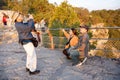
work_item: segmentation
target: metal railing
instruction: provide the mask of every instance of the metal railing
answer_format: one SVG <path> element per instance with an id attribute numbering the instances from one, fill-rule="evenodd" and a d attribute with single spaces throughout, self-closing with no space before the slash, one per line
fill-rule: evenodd
<path id="1" fill-rule="evenodd" d="M 92 36 L 89 41 L 90 41 L 90 49 L 89 53 L 93 55 L 95 55 L 107 57 L 115 57 L 120 58 L 120 27 L 106 27 L 102 28 L 96 27 L 98 28 L 90 28 L 90 31 L 91 33 L 98 33 L 94 35 L 95 34 L 93 34 L 93 38 Z M 52 50 L 53 48 L 56 49 L 63 50 L 65 45 L 67 41 L 67 39 L 63 36 L 60 35 L 63 33 L 59 32 L 57 33 L 60 33 L 59 36 L 52 36 L 52 39 L 50 39 L 50 37 L 46 34 L 42 34 L 42 35 L 41 39 L 42 38 L 41 42 L 42 40 L 41 44 L 42 43 L 41 45 L 47 48 L 51 48 L 51 44 L 52 46 Z M 16 30 L 11 31 L 7 30 L 1 30 L 0 33 L 0 43 L 2 40 L 3 44 L 4 42 L 5 44 L 8 39 L 11 40 L 11 38 L 10 38 L 11 36 L 7 36 L 6 32 L 14 32 L 12 33 L 17 34 Z M 61 29 L 62 28 L 58 28 L 56 29 L 50 29 L 49 28 L 50 32 L 60 31 Z M 18 41 L 17 37 L 14 41 Z M 67 31 L 70 28 L 66 28 Z"/>
<path id="2" fill-rule="evenodd" d="M 90 32 L 92 32 L 92 30 L 96 30 L 95 33 L 98 31 L 98 35 L 96 33 L 96 36 L 97 36 L 96 38 L 93 33 L 93 38 L 92 36 L 89 41 L 90 41 L 90 49 L 89 53 L 93 55 L 95 55 L 107 57 L 115 57 L 120 58 L 120 27 L 103 27 L 105 28 L 101 27 L 103 28 L 95 27 L 97 28 L 90 28 Z M 53 41 L 54 45 L 53 43 L 55 49 L 63 49 L 65 45 L 65 44 L 67 41 L 65 37 L 55 36 L 53 36 Z M 51 43 L 48 36 L 44 35 L 42 36 L 43 40 L 43 46 L 48 47 L 46 48 L 50 47 Z M 58 30 L 57 31 L 61 29 L 59 28 L 55 29 L 50 29 L 50 31 L 54 31 Z M 67 31 L 69 28 L 66 28 Z M 113 32 L 110 32 L 111 31 Z M 61 36 L 61 33 L 60 34 Z"/>

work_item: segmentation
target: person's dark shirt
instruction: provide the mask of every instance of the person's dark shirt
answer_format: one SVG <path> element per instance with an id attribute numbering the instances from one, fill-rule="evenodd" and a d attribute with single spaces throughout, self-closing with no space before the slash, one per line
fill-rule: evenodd
<path id="1" fill-rule="evenodd" d="M 34 25 L 33 27 L 34 23 L 33 19 L 31 19 L 28 21 L 29 22 L 25 24 L 21 22 L 15 22 L 15 26 L 18 33 L 19 39 L 20 40 L 26 39 L 30 39 L 34 37 L 33 36 L 31 33 L 32 29 L 34 29 Z"/>

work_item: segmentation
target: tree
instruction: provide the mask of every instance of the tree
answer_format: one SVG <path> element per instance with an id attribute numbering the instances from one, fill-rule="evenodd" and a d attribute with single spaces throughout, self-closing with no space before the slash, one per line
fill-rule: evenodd
<path id="1" fill-rule="evenodd" d="M 56 23 L 56 21 L 61 24 L 63 24 L 63 27 L 68 26 L 70 26 L 74 24 L 79 23 L 79 18 L 77 17 L 77 13 L 76 15 L 74 8 L 70 5 L 66 3 L 68 2 L 65 1 L 63 2 L 62 2 L 60 6 L 55 7 L 54 13 L 52 17 L 50 19 L 50 26 L 52 26 L 55 21 Z M 61 27 L 62 27 L 62 26 L 61 25 Z"/>
<path id="2" fill-rule="evenodd" d="M 75 7 L 75 11 L 77 14 L 78 18 L 79 18 L 81 23 L 88 24 L 90 21 L 90 15 L 88 9 L 84 8 L 79 8 Z"/>
<path id="3" fill-rule="evenodd" d="M 48 3 L 48 0 L 22 0 L 20 1 L 16 0 L 10 1 L 12 0 L 8 0 L 8 7 L 15 11 L 18 11 L 23 13 L 26 14 L 30 13 L 34 15 L 35 21 L 39 21 L 38 22 L 43 18 L 49 19 L 49 16 L 53 15 L 52 14 L 52 10 L 53 12 L 54 6 L 53 5 Z"/>
<path id="4" fill-rule="evenodd" d="M 36 21 L 39 21 L 43 18 L 47 19 L 48 21 L 49 19 L 52 15 L 54 13 L 52 13 L 54 9 L 54 7 L 51 3 L 50 5 L 47 0 L 34 0 L 34 2 L 33 2 L 30 10 L 33 10 L 33 12 L 35 16 Z"/>
<path id="5" fill-rule="evenodd" d="M 0 0 L 0 9 L 7 9 L 7 0 Z"/>
<path id="6" fill-rule="evenodd" d="M 120 27 L 120 9 L 119 9 L 115 11 L 114 14 L 115 15 L 113 21 L 115 25 L 116 26 Z"/>
<path id="7" fill-rule="evenodd" d="M 115 26 L 120 26 L 120 19 L 119 15 L 120 13 L 120 9 L 116 9 L 118 10 L 100 10 L 92 11 L 91 14 L 93 18 L 92 21 L 93 19 L 93 23 L 100 23 L 101 22 L 105 23 L 105 26 L 110 26 L 108 27 Z M 100 21 L 96 21 L 96 20 L 99 16 Z M 96 17 L 96 18 L 95 19 L 95 17 Z M 95 21 L 96 22 L 94 22 L 94 21 Z"/>
<path id="8" fill-rule="evenodd" d="M 24 0 L 19 2 L 18 0 L 8 0 L 8 6 L 11 10 L 20 12 L 24 13 L 23 6 L 24 5 L 22 5 Z M 26 9 L 25 7 L 24 9 Z M 27 11 L 26 10 L 26 12 L 27 12 Z"/>

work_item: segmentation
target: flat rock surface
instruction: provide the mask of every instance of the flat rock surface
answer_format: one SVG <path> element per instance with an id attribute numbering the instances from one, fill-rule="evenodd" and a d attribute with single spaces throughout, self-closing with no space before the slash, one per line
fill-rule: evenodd
<path id="1" fill-rule="evenodd" d="M 115 60 L 98 57 L 92 57 L 88 58 L 86 62 L 82 66 L 78 68 L 74 66 L 71 66 L 71 61 L 66 59 L 64 55 L 63 56 L 62 51 L 58 50 L 52 50 L 47 48 L 41 47 L 36 48 L 37 56 L 37 64 L 38 62 L 37 69 L 41 70 L 40 74 L 34 75 L 29 75 L 29 74 L 25 69 L 26 58 L 26 54 L 23 48 L 16 42 L 12 43 L 6 44 L 1 44 L 0 47 L 0 80 L 120 80 L 120 60 Z"/>

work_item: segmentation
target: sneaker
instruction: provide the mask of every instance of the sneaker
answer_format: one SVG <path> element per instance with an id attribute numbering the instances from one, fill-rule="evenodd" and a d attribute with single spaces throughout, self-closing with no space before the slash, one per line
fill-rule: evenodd
<path id="1" fill-rule="evenodd" d="M 66 57 L 69 61 L 71 58 L 70 56 L 66 56 Z"/>
<path id="2" fill-rule="evenodd" d="M 27 67 L 26 69 L 26 72 L 30 71 Z"/>
<path id="3" fill-rule="evenodd" d="M 76 65 L 76 67 L 80 67 L 83 63 L 86 63 L 84 62 L 88 59 L 87 58 L 86 56 L 85 58 L 81 60 L 81 62 Z"/>
<path id="4" fill-rule="evenodd" d="M 72 66 L 77 66 L 75 65 L 79 64 L 80 61 L 76 62 L 74 62 L 73 61 Z"/>
<path id="5" fill-rule="evenodd" d="M 39 74 L 40 72 L 40 70 L 37 70 L 33 72 L 29 71 L 29 74 L 32 75 Z"/>

